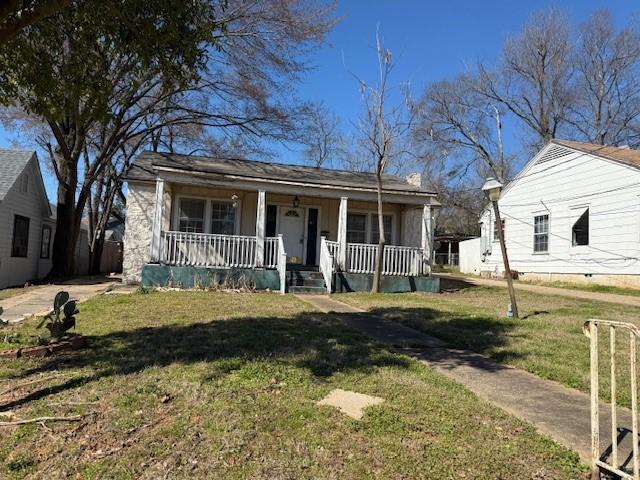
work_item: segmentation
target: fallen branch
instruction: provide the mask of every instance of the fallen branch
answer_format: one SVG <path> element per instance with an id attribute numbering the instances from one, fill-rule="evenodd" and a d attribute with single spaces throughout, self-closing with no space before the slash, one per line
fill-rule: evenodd
<path id="1" fill-rule="evenodd" d="M 74 416 L 62 417 L 50 416 L 40 417 L 29 419 L 20 420 L 9 422 L 0 422 L 0 427 L 13 426 L 23 425 L 28 424 L 49 422 L 68 421 L 70 422 L 79 421 L 87 415 L 72 415 Z"/>
<path id="2" fill-rule="evenodd" d="M 60 374 L 50 376 L 46 376 L 33 380 L 14 385 L 8 389 L 4 390 L 5 391 L 0 392 L 0 396 L 3 396 L 14 391 L 22 388 L 28 386 L 45 381 L 49 380 L 53 380 L 59 378 Z"/>

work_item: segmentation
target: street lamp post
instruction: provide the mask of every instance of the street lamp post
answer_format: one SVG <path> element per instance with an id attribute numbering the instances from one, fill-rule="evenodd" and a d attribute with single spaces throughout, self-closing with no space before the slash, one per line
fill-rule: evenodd
<path id="1" fill-rule="evenodd" d="M 504 235 L 504 231 L 499 209 L 498 203 L 503 185 L 494 178 L 488 178 L 482 188 L 482 190 L 486 192 L 492 204 L 500 243 L 505 272 L 507 280 L 512 310 L 514 318 L 519 318 L 518 310 L 516 301 L 515 292 L 513 285 L 513 279 L 508 259 Z"/>

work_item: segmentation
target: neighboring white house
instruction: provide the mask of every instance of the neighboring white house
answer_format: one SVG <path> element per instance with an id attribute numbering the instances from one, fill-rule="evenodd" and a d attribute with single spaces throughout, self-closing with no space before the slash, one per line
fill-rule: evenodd
<path id="1" fill-rule="evenodd" d="M 17 286 L 40 279 L 48 273 L 51 265 L 51 249 L 55 224 L 47 198 L 36 154 L 32 151 L 0 149 L 0 287 Z"/>
<path id="2" fill-rule="evenodd" d="M 627 148 L 605 146 L 562 140 L 551 140 L 503 190 L 499 205 L 504 224 L 507 250 L 512 270 L 517 271 L 521 279 L 577 281 L 606 284 L 640 286 L 640 152 Z M 481 216 L 481 246 L 478 253 L 481 257 L 483 273 L 503 275 L 503 266 L 495 220 L 491 207 L 487 207 Z"/>
<path id="3" fill-rule="evenodd" d="M 146 152 L 137 158 L 129 174 L 123 272 L 124 281 L 155 285 L 169 283 L 188 286 L 198 282 L 202 276 L 226 276 L 231 269 L 242 270 L 242 275 L 265 288 L 285 290 L 365 289 L 370 279 L 351 275 L 371 275 L 377 246 L 376 175 L 228 158 L 215 158 Z M 412 176 L 411 181 L 386 175 L 383 180 L 384 228 L 388 245 L 385 249 L 384 287 L 390 291 L 426 288 L 435 288 L 436 281 L 429 279 L 432 226 L 432 206 L 438 205 L 434 194 L 422 188 L 418 177 Z"/>

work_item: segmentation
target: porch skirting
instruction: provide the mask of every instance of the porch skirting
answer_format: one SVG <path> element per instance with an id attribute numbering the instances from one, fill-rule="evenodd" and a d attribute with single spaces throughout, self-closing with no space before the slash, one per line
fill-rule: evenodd
<path id="1" fill-rule="evenodd" d="M 189 266 L 173 266 L 154 264 L 147 264 L 143 266 L 141 277 L 141 286 L 148 287 L 172 287 L 188 289 L 195 288 L 207 288 L 219 285 L 227 284 L 234 287 L 249 286 L 258 290 L 268 290 L 279 291 L 280 285 L 278 270 L 231 268 L 233 269 Z"/>
<path id="2" fill-rule="evenodd" d="M 380 292 L 385 293 L 421 292 L 440 293 L 440 278 L 432 276 L 397 276 L 383 275 L 380 284 Z M 334 293 L 370 291 L 372 286 L 373 274 L 361 274 L 341 272 L 334 273 Z"/>

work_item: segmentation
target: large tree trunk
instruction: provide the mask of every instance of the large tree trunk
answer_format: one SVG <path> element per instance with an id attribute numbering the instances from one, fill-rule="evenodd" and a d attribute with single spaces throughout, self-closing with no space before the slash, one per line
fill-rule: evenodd
<path id="1" fill-rule="evenodd" d="M 53 245 L 52 254 L 52 268 L 48 277 L 54 279 L 62 279 L 70 277 L 74 274 L 75 262 L 75 248 L 79 234 L 81 215 L 77 213 L 75 193 L 77 177 L 75 171 L 67 165 L 60 168 L 60 174 L 66 181 L 68 185 L 58 184 L 56 222 L 56 228 Z"/>
<path id="2" fill-rule="evenodd" d="M 101 273 L 101 260 L 104 247 L 105 235 L 104 229 L 96 237 L 94 240 L 93 247 L 90 253 L 90 262 L 89 273 L 93 275 L 97 275 Z"/>
<path id="3" fill-rule="evenodd" d="M 371 293 L 378 293 L 380 289 L 380 285 L 382 273 L 382 267 L 385 243 L 385 239 L 383 215 L 382 192 L 382 183 L 381 172 L 377 172 L 377 199 L 378 221 L 378 228 L 379 236 L 378 247 L 376 252 L 375 263 Z"/>

